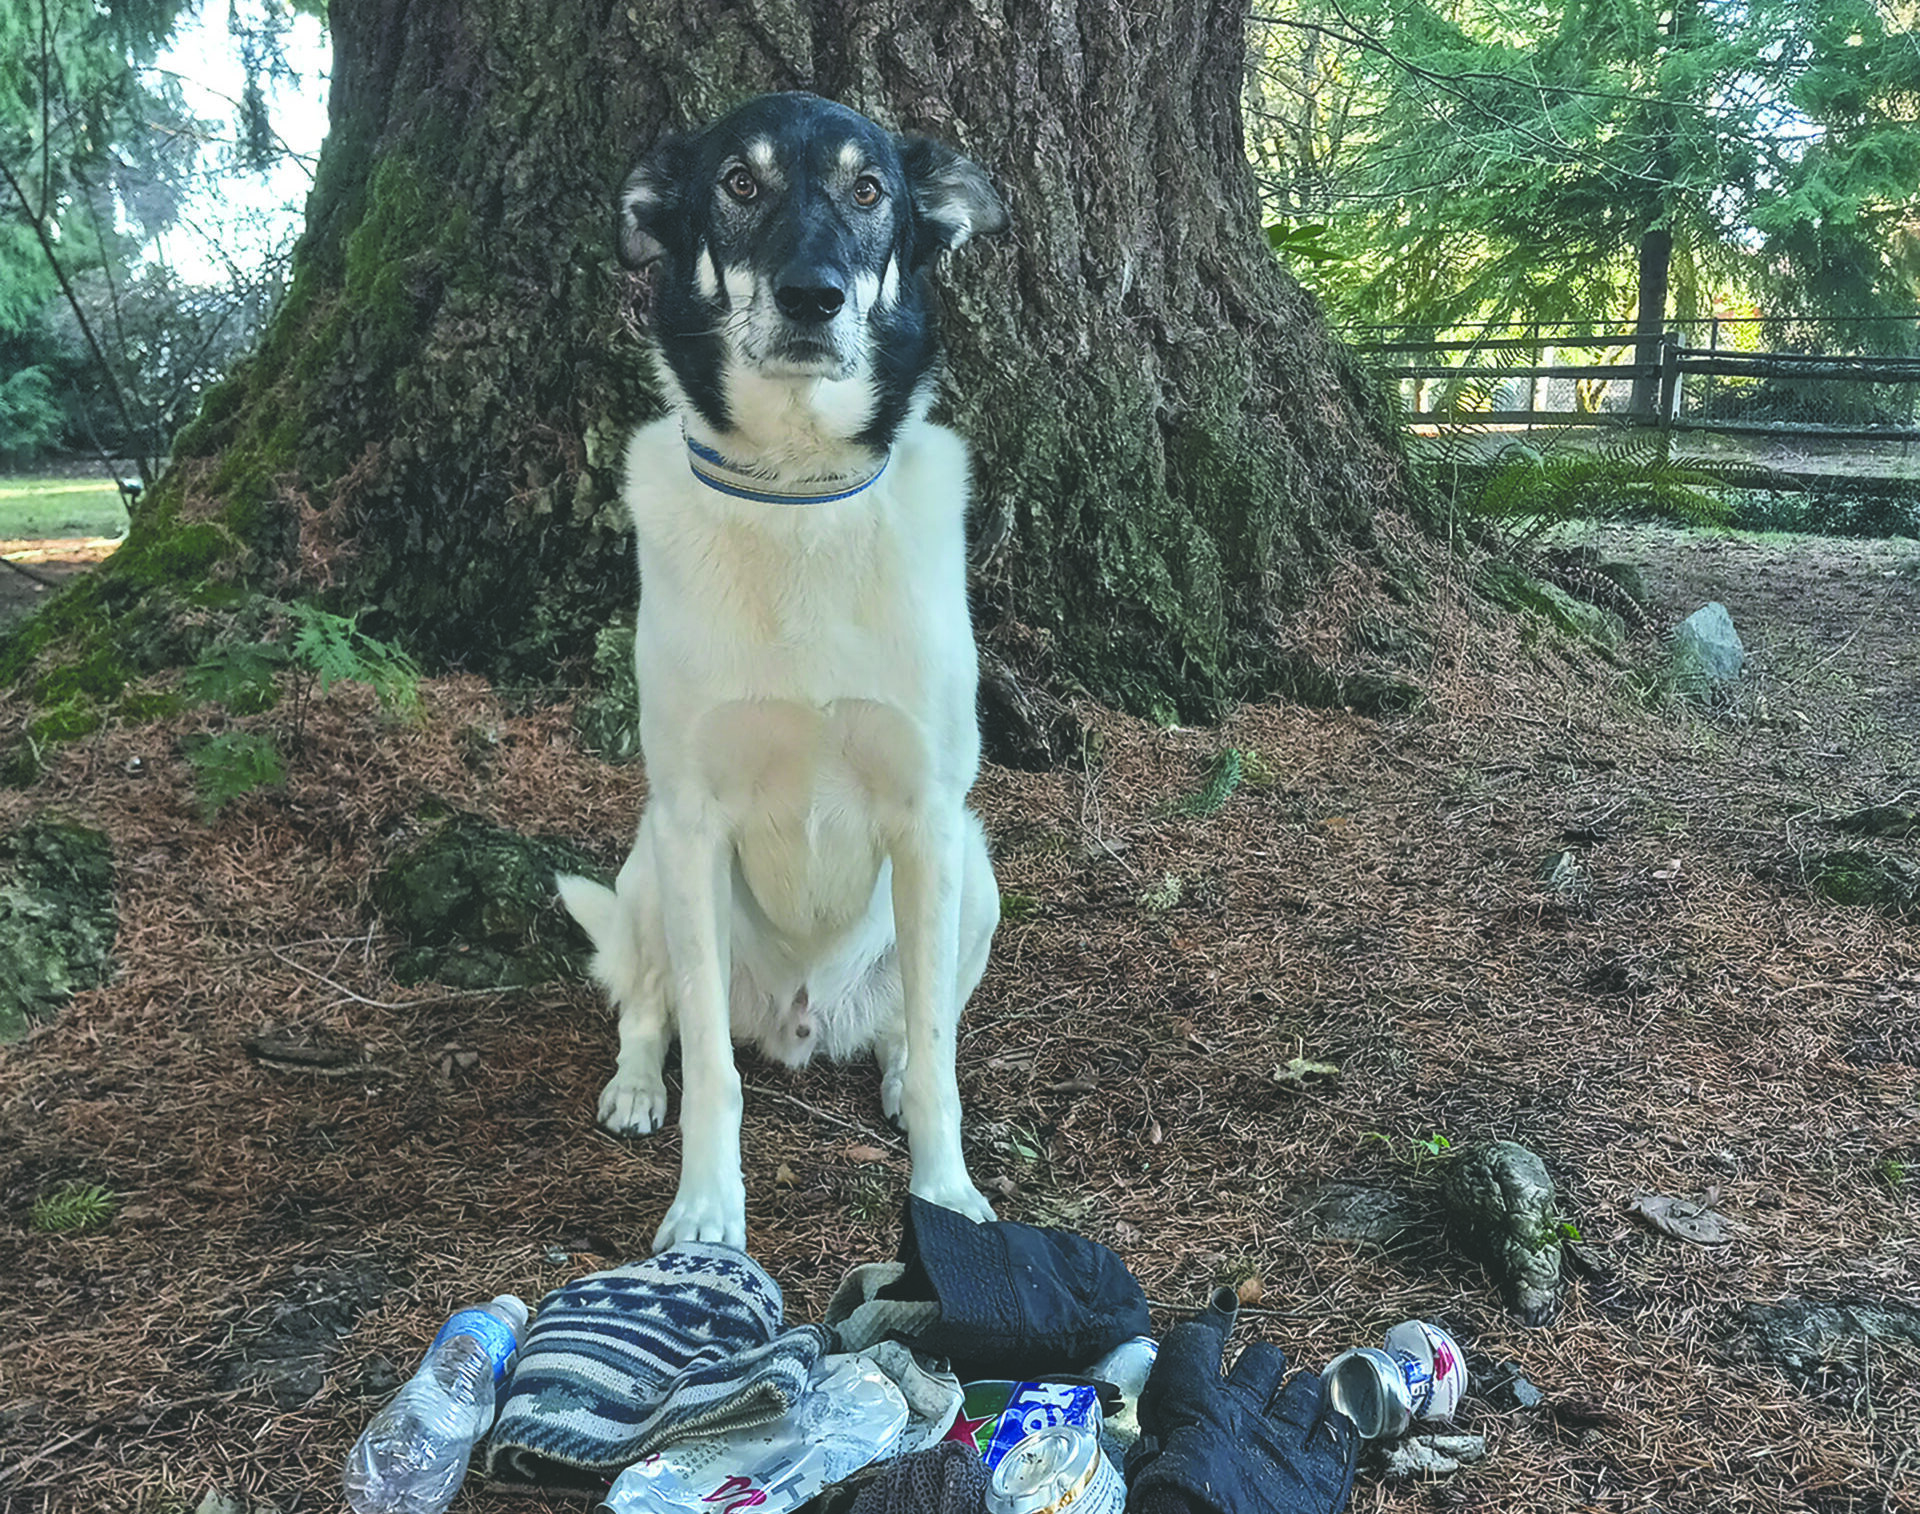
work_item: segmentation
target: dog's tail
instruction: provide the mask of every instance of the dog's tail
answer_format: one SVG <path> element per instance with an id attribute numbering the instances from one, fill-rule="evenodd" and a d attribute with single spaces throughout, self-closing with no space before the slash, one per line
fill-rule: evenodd
<path id="1" fill-rule="evenodd" d="M 578 875 L 558 874 L 555 881 L 562 903 L 599 951 L 606 952 L 612 939 L 619 913 L 617 897 L 613 890 Z"/>

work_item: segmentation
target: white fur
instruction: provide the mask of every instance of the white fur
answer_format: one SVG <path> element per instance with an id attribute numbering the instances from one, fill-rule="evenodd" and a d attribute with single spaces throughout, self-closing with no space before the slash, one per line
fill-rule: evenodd
<path id="1" fill-rule="evenodd" d="M 978 769 L 977 662 L 964 585 L 967 460 L 960 440 L 916 415 L 899 434 L 884 474 L 864 492 L 832 504 L 762 504 L 728 498 L 698 483 L 687 466 L 681 428 L 703 436 L 697 417 L 687 411 L 639 429 L 627 450 L 625 495 L 636 529 L 643 589 L 634 651 L 649 794 L 633 849 L 612 891 L 577 877 L 560 880 L 564 903 L 597 945 L 593 971 L 620 1011 L 620 1056 L 600 1103 L 600 1120 L 615 1131 L 651 1132 L 665 1121 L 664 1049 L 674 1029 L 682 1039 L 682 1167 L 678 1191 L 653 1241 L 656 1249 L 690 1238 L 745 1245 L 745 1196 L 740 1167 L 741 1084 L 727 1043 L 739 1039 L 790 1065 L 874 1049 L 882 1072 L 882 1109 L 905 1119 L 913 1167 L 911 1191 L 983 1220 L 993 1214 L 964 1167 L 954 1061 L 958 1016 L 984 971 L 999 903 L 982 827 L 964 803 Z M 832 380 L 771 378 L 734 366 L 728 394 L 735 432 L 707 439 L 730 456 L 799 479 L 872 457 L 852 441 L 873 401 Z"/>

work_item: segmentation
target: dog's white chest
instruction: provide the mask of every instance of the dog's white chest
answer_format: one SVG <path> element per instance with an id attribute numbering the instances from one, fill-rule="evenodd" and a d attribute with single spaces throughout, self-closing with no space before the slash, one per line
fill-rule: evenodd
<path id="1" fill-rule="evenodd" d="M 652 426 L 637 435 L 630 455 L 628 496 L 638 531 L 642 588 L 636 651 L 644 757 L 655 792 L 698 793 L 720 813 L 732 838 L 739 877 L 771 925 L 796 943 L 831 939 L 868 913 L 890 840 L 921 806 L 960 803 L 977 770 L 978 741 L 973 708 L 976 660 L 965 599 L 963 459 L 948 434 L 927 426 L 921 444 L 898 449 L 889 474 L 855 502 L 827 507 L 742 505 L 689 478 L 676 432 Z"/>

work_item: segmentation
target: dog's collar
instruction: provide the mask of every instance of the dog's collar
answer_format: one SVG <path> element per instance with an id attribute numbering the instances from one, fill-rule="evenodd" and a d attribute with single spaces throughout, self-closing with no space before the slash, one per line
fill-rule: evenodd
<path id="1" fill-rule="evenodd" d="M 692 474 L 708 487 L 731 497 L 762 503 L 798 505 L 831 503 L 855 496 L 871 486 L 885 470 L 891 453 L 884 452 L 870 471 L 829 476 L 795 485 L 784 485 L 771 473 L 732 461 L 688 435 L 685 439 Z"/>

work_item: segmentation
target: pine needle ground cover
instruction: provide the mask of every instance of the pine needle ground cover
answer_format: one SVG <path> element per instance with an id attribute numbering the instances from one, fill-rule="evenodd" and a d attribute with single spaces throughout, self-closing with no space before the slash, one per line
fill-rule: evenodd
<path id="1" fill-rule="evenodd" d="M 1920 1509 L 1920 1357 L 1896 1340 L 1870 1341 L 1794 1378 L 1754 1355 L 1739 1311 L 1782 1298 L 1920 1303 L 1920 925 L 1880 909 L 1817 900 L 1805 875 L 1837 812 L 1914 803 L 1920 784 L 1920 546 L 1632 529 L 1605 544 L 1648 571 L 1666 625 L 1708 597 L 1728 604 L 1752 654 L 1733 707 L 1704 715 L 1660 696 L 1650 638 L 1609 657 L 1465 596 L 1471 566 L 1430 558 L 1420 712 L 1379 719 L 1272 703 L 1199 731 L 1100 717 L 1101 759 L 1090 772 L 985 772 L 978 795 L 1011 907 L 959 1049 L 971 1168 L 1008 1218 L 1069 1225 L 1117 1248 L 1144 1281 L 1162 1329 L 1225 1280 L 1250 1301 L 1243 1329 L 1313 1366 L 1410 1315 L 1444 1323 L 1484 1375 L 1510 1362 L 1546 1395 L 1534 1409 L 1470 1397 L 1463 1423 L 1489 1440 L 1486 1461 L 1431 1485 L 1359 1482 L 1355 1509 L 1876 1511 Z M 0 1509 L 184 1514 L 217 1490 L 249 1509 L 332 1510 L 345 1449 L 452 1307 L 508 1288 L 532 1300 L 569 1277 L 642 1254 L 676 1182 L 677 1134 L 615 1141 L 592 1124 L 614 1032 L 586 985 L 483 992 L 397 985 L 371 882 L 425 814 L 453 807 L 620 862 L 643 790 L 640 774 L 581 754 L 566 708 L 438 677 L 406 720 L 351 683 L 314 702 L 283 785 L 238 795 L 208 821 L 181 745 L 231 717 L 197 705 L 60 746 L 33 788 L 0 790 L 0 829 L 51 811 L 113 838 L 121 904 L 117 977 L 0 1057 Z M 907 1166 L 865 1065 L 788 1075 L 744 1058 L 750 1240 L 798 1319 L 815 1318 L 848 1265 L 892 1255 Z M 1454 1149 L 1501 1136 L 1541 1153 L 1591 1262 L 1548 1327 L 1521 1329 L 1425 1208 Z M 1323 654 L 1400 608 L 1356 567 L 1291 629 Z M 1316 1218 L 1330 1185 L 1378 1185 L 1406 1200 L 1407 1229 L 1383 1245 L 1340 1240 Z M 1731 1239 L 1705 1247 L 1658 1234 L 1628 1211 L 1649 1193 L 1706 1205 L 1731 1222 Z M 473 1483 L 457 1508 L 538 1510 Z M 86 1193 L 87 1223 L 35 1225 Z M 1914 861 L 1912 834 L 1870 843 Z"/>

